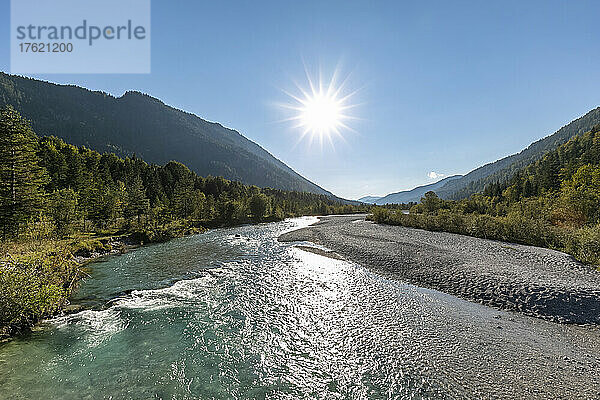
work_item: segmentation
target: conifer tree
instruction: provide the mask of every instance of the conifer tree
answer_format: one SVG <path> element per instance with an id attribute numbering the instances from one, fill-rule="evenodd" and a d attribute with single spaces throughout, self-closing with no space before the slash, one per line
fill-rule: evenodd
<path id="1" fill-rule="evenodd" d="M 146 197 L 145 190 L 143 183 L 139 175 L 136 175 L 130 185 L 127 189 L 127 208 L 126 206 L 127 215 L 131 217 L 137 217 L 138 223 L 140 222 L 140 216 L 148 211 L 150 206 L 149 201 Z"/>
<path id="2" fill-rule="evenodd" d="M 77 216 L 77 210 L 78 200 L 77 195 L 74 190 L 69 188 L 70 189 L 61 189 L 54 192 L 49 195 L 49 212 L 56 225 L 57 234 L 60 236 L 64 236 L 70 233 Z"/>
<path id="3" fill-rule="evenodd" d="M 194 201 L 193 180 L 191 176 L 180 179 L 176 183 L 173 190 L 173 207 L 175 214 L 178 218 L 187 218 L 191 216 L 194 210 Z"/>
<path id="4" fill-rule="evenodd" d="M 21 225 L 42 210 L 44 197 L 43 186 L 47 179 L 46 171 L 40 166 L 37 154 L 37 139 L 28 122 L 24 120 L 14 108 L 8 106 L 0 110 L 0 228 L 3 236 L 13 236 L 17 234 Z"/>

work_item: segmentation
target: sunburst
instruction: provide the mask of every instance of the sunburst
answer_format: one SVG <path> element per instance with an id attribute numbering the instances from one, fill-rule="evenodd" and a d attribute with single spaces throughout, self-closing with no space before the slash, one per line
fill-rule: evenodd
<path id="1" fill-rule="evenodd" d="M 357 106 L 351 101 L 357 90 L 345 95 L 349 75 L 338 84 L 339 73 L 337 68 L 328 82 L 324 81 L 320 72 L 318 82 L 313 79 L 305 68 L 307 83 L 305 88 L 295 82 L 298 94 L 294 94 L 283 90 L 291 99 L 293 104 L 284 104 L 283 107 L 293 112 L 292 116 L 285 120 L 294 122 L 293 127 L 301 132 L 297 142 L 298 143 L 307 138 L 311 146 L 316 140 L 322 148 L 325 140 L 334 148 L 334 137 L 344 141 L 344 131 L 354 131 L 347 122 L 357 117 L 350 115 L 349 110 Z"/>

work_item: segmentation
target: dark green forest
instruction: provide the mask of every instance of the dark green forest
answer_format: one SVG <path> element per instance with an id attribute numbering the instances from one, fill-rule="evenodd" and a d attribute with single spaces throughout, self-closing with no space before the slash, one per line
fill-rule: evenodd
<path id="1" fill-rule="evenodd" d="M 458 200 L 466 198 L 473 194 L 482 192 L 488 186 L 498 182 L 505 183 L 514 176 L 514 174 L 531 164 L 541 159 L 547 153 L 553 151 L 573 138 L 591 130 L 595 125 L 600 124 L 600 106 L 562 127 L 554 133 L 533 143 L 525 149 L 518 153 L 479 167 L 460 178 L 449 182 L 441 188 L 434 191 L 440 198 Z"/>
<path id="2" fill-rule="evenodd" d="M 39 137 L 12 106 L 0 110 L 0 251 L 0 336 L 30 325 L 41 317 L 53 314 L 64 306 L 82 272 L 72 255 L 85 255 L 111 247 L 111 242 L 127 240 L 136 243 L 156 242 L 191 233 L 201 232 L 207 228 L 259 222 L 276 221 L 293 216 L 367 211 L 369 207 L 351 205 L 324 195 L 255 187 L 217 177 L 201 177 L 179 162 L 171 161 L 163 165 L 150 164 L 135 156 L 122 158 L 112 153 L 101 154 L 82 146 L 77 147 L 55 137 Z"/>
<path id="3" fill-rule="evenodd" d="M 160 100 L 136 91 L 128 91 L 120 97 L 71 85 L 61 85 L 0 72 L 0 107 L 11 105 L 24 117 L 31 121 L 34 131 L 41 136 L 56 136 L 69 143 L 105 153 L 114 153 L 120 157 L 131 157 L 135 154 L 147 162 L 163 165 L 172 160 L 182 162 L 192 170 L 202 176 L 220 176 L 247 184 L 293 191 L 308 192 L 327 195 L 331 194 L 298 174 L 264 149 L 234 130 L 166 105 Z"/>
<path id="4" fill-rule="evenodd" d="M 292 216 L 352 212 L 357 208 L 326 196 L 301 192 L 292 192 L 246 185 L 219 177 L 201 177 L 179 162 L 171 161 L 162 166 L 149 164 L 136 156 L 121 158 L 112 153 L 101 154 L 85 147 L 75 147 L 55 137 L 36 137 L 28 123 L 11 107 L 1 110 L 0 161 L 0 224 L 3 238 L 8 238 L 31 234 L 64 237 L 76 232 L 106 232 L 161 229 L 173 224 L 201 227 L 224 226 L 243 223 L 278 220 Z"/>
<path id="5" fill-rule="evenodd" d="M 380 222 L 437 231 L 445 231 L 556 249 L 571 254 L 581 261 L 596 265 L 600 264 L 600 124 L 582 135 L 577 136 L 547 154 L 539 160 L 516 172 L 509 180 L 493 182 L 487 185 L 484 190 L 465 199 L 456 201 L 440 199 L 434 192 L 428 192 L 419 204 L 412 206 L 408 215 L 396 210 L 376 208 L 371 219 Z"/>

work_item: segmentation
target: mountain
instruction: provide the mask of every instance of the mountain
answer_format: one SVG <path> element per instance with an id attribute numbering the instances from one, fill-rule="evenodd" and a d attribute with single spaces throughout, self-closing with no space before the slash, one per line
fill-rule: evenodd
<path id="1" fill-rule="evenodd" d="M 474 193 L 482 191 L 487 185 L 497 182 L 503 183 L 512 177 L 516 172 L 540 159 L 547 153 L 554 150 L 574 137 L 589 131 L 600 122 L 600 106 L 579 118 L 564 126 L 553 134 L 535 142 L 519 153 L 509 156 L 475 169 L 459 179 L 452 180 L 434 192 L 439 196 L 446 199 L 458 199 L 465 198 Z"/>
<path id="2" fill-rule="evenodd" d="M 376 204 L 374 203 L 382 197 L 374 196 L 364 196 L 357 200 L 360 202 L 370 204 Z"/>
<path id="3" fill-rule="evenodd" d="M 483 193 L 489 197 L 497 197 L 509 202 L 515 202 L 527 197 L 539 197 L 546 196 L 553 199 L 553 194 L 560 192 L 565 201 L 560 204 L 571 208 L 571 213 L 553 214 L 554 221 L 561 220 L 566 223 L 565 217 L 580 219 L 585 214 L 587 221 L 593 224 L 599 219 L 600 213 L 599 203 L 600 195 L 599 187 L 600 167 L 600 123 L 582 135 L 577 136 L 548 153 L 542 158 L 516 173 L 510 180 L 503 184 L 493 184 L 486 187 Z M 571 219 L 568 223 L 572 224 L 577 221 Z"/>
<path id="4" fill-rule="evenodd" d="M 40 135 L 53 135 L 75 145 L 83 145 L 99 152 L 113 152 L 120 156 L 136 155 L 151 163 L 162 164 L 175 160 L 185 164 L 201 176 L 220 176 L 247 184 L 278 189 L 308 192 L 332 196 L 332 194 L 303 177 L 255 143 L 249 140 L 236 131 L 202 119 L 193 114 L 170 107 L 157 99 L 139 92 L 130 91 L 119 97 L 71 85 L 61 85 L 0 72 L 0 107 L 9 104 L 32 122 L 33 129 Z"/>
<path id="5" fill-rule="evenodd" d="M 411 190 L 403 191 L 389 194 L 376 200 L 374 203 L 378 205 L 393 204 L 398 204 L 412 202 L 419 202 L 426 192 L 431 191 L 435 191 L 444 186 L 448 183 L 459 179 L 463 176 L 460 175 L 453 175 L 434 183 L 417 187 Z"/>

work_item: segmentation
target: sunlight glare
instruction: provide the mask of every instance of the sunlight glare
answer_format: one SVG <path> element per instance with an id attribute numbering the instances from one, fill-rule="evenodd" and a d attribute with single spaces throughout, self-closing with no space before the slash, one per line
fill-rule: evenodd
<path id="1" fill-rule="evenodd" d="M 304 89 L 296 84 L 302 95 L 298 96 L 283 91 L 294 100 L 295 104 L 287 104 L 283 107 L 294 111 L 294 115 L 286 120 L 296 121 L 294 127 L 302 131 L 299 142 L 308 136 L 310 143 L 317 139 L 322 147 L 325 139 L 333 146 L 333 135 L 344 141 L 342 130 L 353 130 L 346 124 L 347 120 L 355 118 L 347 114 L 347 110 L 356 106 L 347 103 L 356 92 L 340 96 L 348 77 L 340 85 L 336 82 L 338 74 L 337 69 L 326 86 L 321 79 L 315 84 L 306 71 L 309 89 Z"/>
<path id="2" fill-rule="evenodd" d="M 312 97 L 305 100 L 303 109 L 301 113 L 301 123 L 312 131 L 318 133 L 321 135 L 328 134 L 338 127 L 341 121 L 341 106 L 338 100 L 325 93 L 319 92 Z"/>

